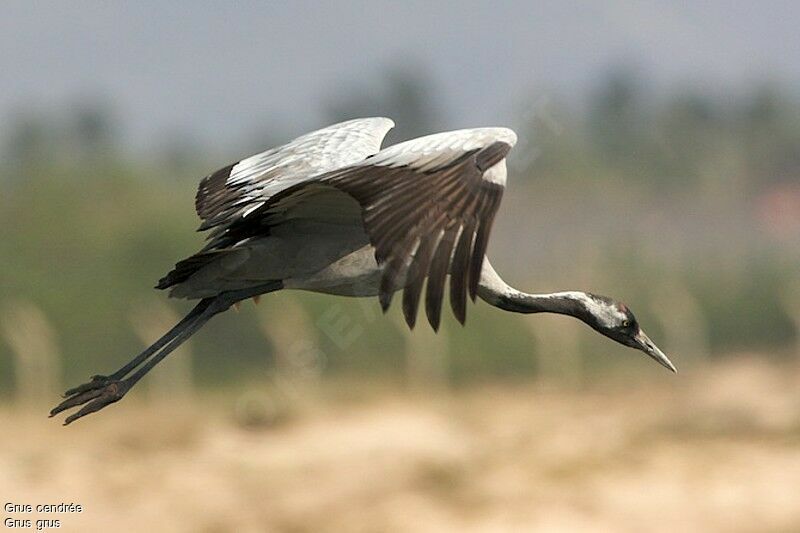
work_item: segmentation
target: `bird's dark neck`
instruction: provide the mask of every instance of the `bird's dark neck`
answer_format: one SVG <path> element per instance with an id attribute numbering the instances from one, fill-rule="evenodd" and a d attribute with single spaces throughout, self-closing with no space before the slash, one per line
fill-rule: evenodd
<path id="1" fill-rule="evenodd" d="M 519 313 L 554 313 L 568 315 L 586 321 L 586 307 L 582 302 L 586 297 L 585 293 L 574 291 L 569 291 L 544 294 L 531 294 L 522 292 L 510 286 L 498 275 L 489 262 L 488 258 L 485 258 L 479 288 L 478 295 L 489 304 L 504 310 Z"/>

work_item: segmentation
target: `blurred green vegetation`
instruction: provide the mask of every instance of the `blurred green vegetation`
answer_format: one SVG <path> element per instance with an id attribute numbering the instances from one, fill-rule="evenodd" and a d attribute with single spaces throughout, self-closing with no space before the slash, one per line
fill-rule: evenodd
<path id="1" fill-rule="evenodd" d="M 522 139 L 511 161 L 510 190 L 491 244 L 496 268 L 522 289 L 536 291 L 580 289 L 619 297 L 631 305 L 650 333 L 668 352 L 685 338 L 702 338 L 674 358 L 679 367 L 695 359 L 745 351 L 788 355 L 799 332 L 787 298 L 800 278 L 800 224 L 790 206 L 800 198 L 800 106 L 792 94 L 768 84 L 735 94 L 683 87 L 659 96 L 634 74 L 623 69 L 609 74 L 585 107 L 531 97 L 516 128 Z M 175 262 L 201 246 L 191 201 L 199 177 L 228 161 L 190 148 L 140 158 L 122 150 L 112 112 L 102 105 L 79 105 L 64 117 L 21 114 L 8 128 L 0 176 L 4 193 L 0 197 L 0 307 L 21 300 L 34 302 L 52 323 L 63 364 L 63 377 L 69 384 L 118 367 L 143 348 L 131 326 L 132 307 L 166 297 L 147 289 Z M 307 319 L 294 335 L 312 341 L 324 356 L 323 376 L 364 375 L 401 383 L 407 378 L 409 335 L 396 321 L 381 318 L 376 300 L 357 301 L 310 294 L 282 293 L 266 297 L 256 312 L 251 304 L 216 319 L 192 341 L 195 378 L 202 386 L 261 379 L 274 373 L 277 348 L 264 332 L 264 323 L 279 322 L 286 303 L 298 303 Z M 568 319 L 510 316 L 481 304 L 471 307 L 466 329 L 448 317 L 444 325 L 447 379 L 456 384 L 493 379 L 526 379 L 537 375 L 560 350 L 578 357 L 570 372 L 629 371 L 632 353 Z M 331 103 L 331 121 L 366 114 L 389 114 L 404 127 L 402 138 L 427 133 L 437 125 L 426 83 L 392 72 L 383 97 L 345 98 Z M 0 342 L 0 386 L 6 392 L 13 387 L 14 357 L 8 343 Z M 191 308 L 188 302 L 169 302 L 182 313 Z M 330 330 L 345 331 L 346 343 Z"/>

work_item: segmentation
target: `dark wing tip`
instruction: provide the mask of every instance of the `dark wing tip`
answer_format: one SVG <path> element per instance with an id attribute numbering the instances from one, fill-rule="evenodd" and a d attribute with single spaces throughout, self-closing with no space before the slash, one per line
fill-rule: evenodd
<path id="1" fill-rule="evenodd" d="M 405 286 L 403 297 L 403 310 L 409 327 L 413 329 L 416 319 L 423 286 L 427 277 L 429 285 L 431 282 L 430 276 L 431 268 L 431 262 L 435 254 L 440 243 L 440 234 L 437 232 L 422 238 L 410 266 L 407 270 L 407 275 L 411 281 Z"/>
<path id="2" fill-rule="evenodd" d="M 460 230 L 460 225 L 452 224 L 443 234 L 431 261 L 426 287 L 425 304 L 425 309 L 428 320 L 434 331 L 438 331 L 441 319 L 441 314 L 447 277 L 454 246 Z"/>
<path id="3" fill-rule="evenodd" d="M 198 215 L 204 220 L 214 216 L 219 205 L 219 196 L 224 194 L 228 177 L 230 176 L 231 171 L 239 162 L 237 161 L 219 169 L 201 180 L 195 198 L 195 208 Z"/>
<path id="4" fill-rule="evenodd" d="M 499 162 L 507 156 L 512 147 L 510 144 L 501 141 L 497 141 L 482 149 L 476 153 L 476 164 L 480 171 L 484 172 Z"/>
<path id="5" fill-rule="evenodd" d="M 470 258 L 469 271 L 469 294 L 473 303 L 476 299 L 483 263 L 487 249 L 494 218 L 499 207 L 504 187 L 490 183 L 482 183 L 483 195 L 478 214 L 479 221 Z"/>
<path id="6" fill-rule="evenodd" d="M 462 306 L 457 308 L 453 306 L 453 312 L 455 317 L 460 324 L 464 327 L 466 320 L 466 306 Z"/>
<path id="7" fill-rule="evenodd" d="M 473 239 L 476 225 L 476 220 L 472 216 L 468 222 L 463 226 L 457 242 L 451 263 L 450 274 L 450 297 L 451 309 L 458 320 L 463 325 L 466 319 L 466 308 L 470 258 L 472 254 Z"/>
<path id="8" fill-rule="evenodd" d="M 416 312 L 406 312 L 404 307 L 404 316 L 406 323 L 411 331 L 412 330 L 413 330 L 416 324 Z"/>
<path id="9" fill-rule="evenodd" d="M 386 313 L 390 307 L 393 295 L 392 291 L 384 291 L 382 289 L 379 295 L 379 299 L 383 314 Z"/>

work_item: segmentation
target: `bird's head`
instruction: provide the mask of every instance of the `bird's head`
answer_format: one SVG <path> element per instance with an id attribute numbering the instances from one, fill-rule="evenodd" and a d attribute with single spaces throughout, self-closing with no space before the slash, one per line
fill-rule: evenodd
<path id="1" fill-rule="evenodd" d="M 610 298 L 587 293 L 578 293 L 578 297 L 574 299 L 582 309 L 579 317 L 591 327 L 600 333 L 624 345 L 640 350 L 660 364 L 673 372 L 677 372 L 676 368 L 668 358 L 651 340 L 644 332 L 633 314 L 627 306 Z"/>

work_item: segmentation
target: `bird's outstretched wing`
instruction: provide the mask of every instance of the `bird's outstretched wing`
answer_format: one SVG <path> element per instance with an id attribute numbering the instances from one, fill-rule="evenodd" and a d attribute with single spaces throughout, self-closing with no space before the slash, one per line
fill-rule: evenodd
<path id="1" fill-rule="evenodd" d="M 463 323 L 466 316 L 466 293 L 474 300 L 491 227 L 502 197 L 506 176 L 505 157 L 517 140 L 514 132 L 505 128 L 480 128 L 435 134 L 391 146 L 356 164 L 329 172 L 280 192 L 254 214 L 248 226 L 241 224 L 230 227 L 230 241 L 247 238 L 249 231 L 263 231 L 263 226 L 278 222 L 291 207 L 303 202 L 315 203 L 314 195 L 321 195 L 325 189 L 342 191 L 356 200 L 361 207 L 363 223 L 379 264 L 384 266 L 379 295 L 384 311 L 389 307 L 394 291 L 404 286 L 403 305 L 404 315 L 409 326 L 414 327 L 423 284 L 427 277 L 425 312 L 433 328 L 438 330 L 446 277 L 450 272 L 450 303 L 456 318 Z"/>
<path id="2" fill-rule="evenodd" d="M 227 166 L 207 176 L 200 183 L 195 200 L 196 210 L 203 222 L 199 229 L 204 230 L 215 228 L 208 237 L 213 238 L 239 219 L 266 204 L 271 197 L 283 190 L 323 173 L 354 164 L 379 151 L 383 138 L 395 124 L 391 119 L 379 117 L 356 119 L 340 123 L 303 135 L 286 144 L 247 158 Z"/>
<path id="3" fill-rule="evenodd" d="M 505 188 L 505 157 L 517 140 L 513 131 L 503 128 L 480 128 L 431 135 L 389 147 L 355 166 L 331 173 L 320 180 L 352 195 L 361 206 L 365 226 L 379 263 L 384 265 L 379 297 L 384 310 L 388 308 L 399 281 L 404 279 L 403 312 L 409 326 L 414 327 L 423 282 L 427 278 L 425 311 L 433 328 L 438 330 L 446 276 L 450 271 L 450 301 L 455 316 L 463 324 L 466 314 L 466 292 L 474 300 L 491 227 Z"/>

